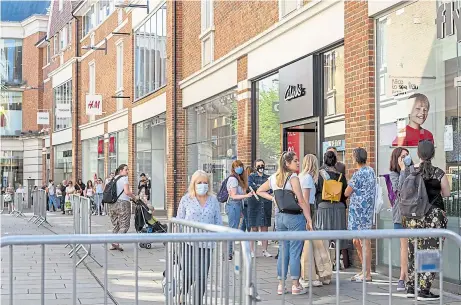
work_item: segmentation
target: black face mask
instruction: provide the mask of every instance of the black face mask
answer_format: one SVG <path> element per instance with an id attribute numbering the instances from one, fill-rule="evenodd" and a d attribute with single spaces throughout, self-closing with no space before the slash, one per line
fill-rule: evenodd
<path id="1" fill-rule="evenodd" d="M 258 166 L 257 169 L 257 171 L 262 173 L 263 171 L 264 173 L 265 167 L 266 166 Z"/>

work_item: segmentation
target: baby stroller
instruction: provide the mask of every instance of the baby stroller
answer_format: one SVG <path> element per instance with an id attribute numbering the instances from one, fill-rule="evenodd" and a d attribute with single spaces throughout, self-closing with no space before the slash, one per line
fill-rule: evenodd
<path id="1" fill-rule="evenodd" d="M 167 233 L 167 226 L 159 221 L 154 217 L 152 215 L 147 205 L 143 201 L 139 200 L 135 202 L 135 211 L 134 215 L 135 221 L 135 229 L 137 233 Z M 141 243 L 138 245 L 142 248 L 151 249 L 151 243 Z"/>

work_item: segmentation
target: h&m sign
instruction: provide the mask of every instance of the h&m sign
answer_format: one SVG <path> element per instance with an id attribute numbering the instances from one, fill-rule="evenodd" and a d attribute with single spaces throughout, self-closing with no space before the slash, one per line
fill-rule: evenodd
<path id="1" fill-rule="evenodd" d="M 459 42 L 461 42 L 461 18 L 460 9 L 458 8 L 457 1 L 453 1 L 449 3 L 444 3 L 440 5 L 437 9 L 437 16 L 435 21 L 437 28 L 437 38 L 442 39 L 447 36 L 451 36 L 455 34 L 455 30 L 456 28 L 457 40 Z"/>

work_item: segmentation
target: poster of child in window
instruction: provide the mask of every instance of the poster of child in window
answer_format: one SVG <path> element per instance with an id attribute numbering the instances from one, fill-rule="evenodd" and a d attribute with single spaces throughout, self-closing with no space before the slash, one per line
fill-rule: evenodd
<path id="1" fill-rule="evenodd" d="M 434 144 L 434 140 L 432 132 L 424 128 L 423 125 L 427 120 L 430 108 L 430 104 L 429 100 L 426 95 L 419 93 L 415 93 L 408 97 L 409 101 L 412 105 L 410 112 L 408 116 L 408 123 L 405 127 L 400 129 L 397 134 L 396 138 L 392 141 L 392 146 L 399 146 L 414 147 L 418 146 L 419 141 L 424 140 L 429 140 Z"/>

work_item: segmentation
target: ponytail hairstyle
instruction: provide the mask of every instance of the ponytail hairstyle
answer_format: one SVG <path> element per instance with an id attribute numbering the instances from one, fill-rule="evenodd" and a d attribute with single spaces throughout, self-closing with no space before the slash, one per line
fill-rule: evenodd
<path id="1" fill-rule="evenodd" d="M 287 163 L 291 163 L 296 155 L 297 154 L 293 151 L 289 151 L 287 152 L 283 152 L 279 159 L 279 165 L 276 174 L 276 185 L 282 189 L 284 185 L 286 180 L 292 173 L 288 168 Z"/>
<path id="2" fill-rule="evenodd" d="M 129 166 L 126 164 L 122 164 L 116 169 L 115 174 L 116 176 L 120 174 L 120 170 L 121 172 L 124 168 L 125 167 Z"/>
<path id="3" fill-rule="evenodd" d="M 316 156 L 312 154 L 306 154 L 303 160 L 301 175 L 303 175 L 310 174 L 316 184 L 318 181 L 319 171 L 318 160 Z"/>
<path id="4" fill-rule="evenodd" d="M 435 154 L 435 149 L 434 145 L 431 141 L 427 140 L 423 140 L 419 142 L 418 147 L 417 153 L 419 158 L 421 159 L 421 162 L 419 168 L 423 179 L 427 180 L 431 179 L 435 172 L 435 168 L 430 161 L 434 158 Z"/>

